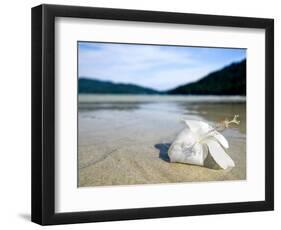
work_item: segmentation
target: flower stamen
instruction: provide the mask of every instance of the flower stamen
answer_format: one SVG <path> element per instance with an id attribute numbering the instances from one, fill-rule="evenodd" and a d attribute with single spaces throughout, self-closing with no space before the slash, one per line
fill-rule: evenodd
<path id="1" fill-rule="evenodd" d="M 231 123 L 239 125 L 240 123 L 239 119 L 238 121 L 239 115 L 234 115 L 234 118 L 231 120 L 230 121 L 226 118 L 224 122 L 226 128 L 228 128 L 230 124 L 233 124 Z"/>

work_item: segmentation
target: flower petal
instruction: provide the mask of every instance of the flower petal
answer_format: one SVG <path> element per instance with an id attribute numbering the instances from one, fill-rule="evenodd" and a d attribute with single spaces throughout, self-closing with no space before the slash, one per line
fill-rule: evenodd
<path id="1" fill-rule="evenodd" d="M 184 156 L 183 162 L 186 163 L 190 164 L 199 165 L 203 166 L 205 158 L 204 160 L 205 155 L 203 146 L 201 145 L 203 144 L 196 143 L 190 150 L 186 149 L 186 151 L 183 147 L 183 153 L 185 157 Z"/>
<path id="2" fill-rule="evenodd" d="M 208 148 L 206 144 L 202 144 L 203 152 L 203 160 L 204 162 L 207 157 L 208 155 Z"/>
<path id="3" fill-rule="evenodd" d="M 233 161 L 224 150 L 219 143 L 211 139 L 208 139 L 204 142 L 208 145 L 209 151 L 210 153 L 213 158 L 221 168 L 226 169 L 229 167 L 234 167 L 235 165 L 235 163 Z"/>
<path id="4" fill-rule="evenodd" d="M 200 135 L 202 135 L 208 132 L 212 129 L 212 127 L 206 123 L 201 121 L 191 120 L 184 120 L 185 124 L 189 127 L 192 132 L 197 133 Z"/>
<path id="5" fill-rule="evenodd" d="M 225 148 L 229 148 L 229 146 L 228 142 L 224 136 L 217 131 L 214 131 L 213 135 L 212 136 L 218 140 L 221 145 Z"/>

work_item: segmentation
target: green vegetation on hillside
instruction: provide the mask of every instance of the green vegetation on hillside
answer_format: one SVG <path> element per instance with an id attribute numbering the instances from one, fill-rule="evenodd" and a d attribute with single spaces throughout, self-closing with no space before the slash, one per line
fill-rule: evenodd
<path id="1" fill-rule="evenodd" d="M 205 77 L 195 82 L 180 86 L 171 90 L 167 91 L 168 94 L 182 94 L 205 95 L 246 95 L 246 60 L 229 65 L 220 70 L 213 72 L 209 74 Z"/>
<path id="2" fill-rule="evenodd" d="M 155 90 L 148 88 L 143 87 L 132 84 L 115 83 L 108 81 L 102 81 L 94 79 L 83 78 L 79 78 L 79 84 L 78 91 L 79 93 L 92 94 L 90 93 L 97 94 L 158 94 L 159 92 Z"/>

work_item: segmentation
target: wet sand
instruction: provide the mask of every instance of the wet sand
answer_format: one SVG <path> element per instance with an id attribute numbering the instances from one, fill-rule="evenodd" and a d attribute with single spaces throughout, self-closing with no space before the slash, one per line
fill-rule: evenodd
<path id="1" fill-rule="evenodd" d="M 246 179 L 246 108 L 245 97 L 219 97 L 143 96 L 117 96 L 79 95 L 79 114 L 78 123 L 79 127 L 78 150 L 78 187 L 97 186 L 122 185 L 168 183 L 209 181 L 242 180 Z M 180 120 L 183 118 L 207 121 L 211 124 L 222 120 L 226 117 L 232 118 L 234 114 L 239 114 L 241 122 L 238 128 L 226 129 L 223 134 L 229 142 L 230 147 L 227 152 L 237 165 L 232 169 L 226 171 L 219 168 L 210 156 L 205 160 L 204 167 L 170 162 L 167 154 L 169 146 L 177 135 L 185 126 Z"/>

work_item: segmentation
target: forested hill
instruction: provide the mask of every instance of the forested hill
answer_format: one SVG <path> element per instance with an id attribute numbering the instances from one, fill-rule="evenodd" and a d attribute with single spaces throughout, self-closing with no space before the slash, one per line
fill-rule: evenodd
<path id="1" fill-rule="evenodd" d="M 184 95 L 182 94 L 205 95 L 246 95 L 246 60 L 229 65 L 220 70 L 211 73 L 199 80 L 195 82 L 183 85 L 167 91 L 168 94 L 177 94 Z"/>
<path id="2" fill-rule="evenodd" d="M 95 79 L 83 78 L 79 78 L 79 85 L 78 89 L 79 93 L 89 94 L 93 93 L 94 94 L 158 94 L 161 93 L 157 91 L 152 89 L 132 84 L 115 83 L 108 81 L 103 81 Z"/>

